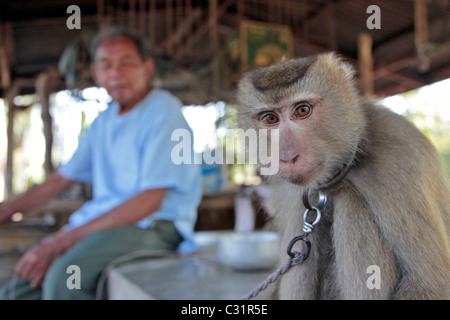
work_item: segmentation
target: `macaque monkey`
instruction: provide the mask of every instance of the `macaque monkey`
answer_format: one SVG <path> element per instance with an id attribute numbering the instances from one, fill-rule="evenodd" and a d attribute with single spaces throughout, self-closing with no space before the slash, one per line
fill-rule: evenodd
<path id="1" fill-rule="evenodd" d="M 415 127 L 402 117 L 362 97 L 354 84 L 354 69 L 333 52 L 315 56 L 282 62 L 247 73 L 241 79 L 238 86 L 238 119 L 241 129 L 279 129 L 279 145 L 279 168 L 277 174 L 266 177 L 273 190 L 267 209 L 275 215 L 277 228 L 281 235 L 281 263 L 287 259 L 286 248 L 292 239 L 302 233 L 304 207 L 302 199 L 303 190 L 312 190 L 332 179 L 347 162 L 351 164 L 350 170 L 342 181 L 326 192 L 329 199 L 323 210 L 321 219 L 309 235 L 311 249 L 309 257 L 301 264 L 294 266 L 279 279 L 276 296 L 280 299 L 450 299 L 450 258 L 448 233 L 450 229 L 450 191 L 449 180 L 442 161 L 434 147 Z M 375 287 L 368 283 L 378 270 L 379 286 Z"/>

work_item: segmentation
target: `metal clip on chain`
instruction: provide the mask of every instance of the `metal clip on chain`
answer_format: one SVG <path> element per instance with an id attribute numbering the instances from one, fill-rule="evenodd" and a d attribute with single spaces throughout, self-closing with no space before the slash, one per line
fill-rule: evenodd
<path id="1" fill-rule="evenodd" d="M 321 215 L 321 211 L 327 203 L 327 196 L 324 190 L 327 190 L 334 187 L 344 179 L 352 166 L 356 153 L 358 149 L 356 149 L 353 155 L 348 163 L 342 167 L 338 174 L 325 184 L 319 186 L 316 190 L 318 197 L 318 201 L 316 205 L 311 205 L 310 198 L 310 190 L 304 190 L 302 197 L 303 203 L 306 209 L 303 216 L 303 234 L 292 239 L 287 248 L 287 253 L 289 256 L 286 263 L 282 265 L 263 282 L 258 287 L 242 298 L 246 300 L 256 296 L 259 292 L 265 289 L 268 285 L 276 280 L 293 266 L 301 263 L 308 258 L 311 248 L 311 243 L 307 238 L 309 234 L 314 230 L 314 226 L 320 221 Z M 306 252 L 292 251 L 293 246 L 297 241 L 302 241 L 306 246 Z M 310 214 L 315 212 L 315 217 L 309 216 Z"/>
<path id="2" fill-rule="evenodd" d="M 294 258 L 297 252 L 293 252 L 292 249 L 295 243 L 302 240 L 306 245 L 306 249 L 302 256 L 304 260 L 309 256 L 311 248 L 311 244 L 307 237 L 314 229 L 314 226 L 320 221 L 321 215 L 321 211 L 324 207 L 327 201 L 326 193 L 322 190 L 318 190 L 317 193 L 319 198 L 318 202 L 315 206 L 311 205 L 310 199 L 310 190 L 305 190 L 302 196 L 303 203 L 306 209 L 303 216 L 303 234 L 292 239 L 287 248 L 287 253 L 290 257 Z M 308 219 L 309 214 L 315 212 L 315 218 L 313 222 L 309 222 L 313 219 Z"/>

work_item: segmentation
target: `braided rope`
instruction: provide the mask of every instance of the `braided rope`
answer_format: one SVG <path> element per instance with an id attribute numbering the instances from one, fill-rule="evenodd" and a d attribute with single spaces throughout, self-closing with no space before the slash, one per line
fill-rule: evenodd
<path id="1" fill-rule="evenodd" d="M 267 279 L 249 293 L 241 298 L 241 300 L 248 300 L 258 295 L 259 293 L 267 288 L 269 284 L 275 281 L 282 275 L 288 271 L 291 267 L 301 263 L 307 258 L 304 254 L 297 251 L 293 251 L 293 257 L 289 256 L 287 262 L 279 267 L 276 271 L 269 275 Z"/>
<path id="2" fill-rule="evenodd" d="M 256 288 L 246 295 L 241 298 L 241 300 L 248 300 L 256 296 L 260 292 L 268 287 L 269 284 L 277 280 L 282 275 L 288 271 L 291 267 L 301 263 L 309 257 L 309 251 L 306 253 L 301 253 L 297 251 L 291 251 L 293 245 L 296 241 L 301 240 L 307 242 L 310 250 L 310 245 L 309 241 L 305 241 L 308 234 L 314 230 L 314 225 L 319 222 L 321 215 L 320 209 L 323 209 L 327 201 L 327 197 L 325 190 L 329 189 L 335 186 L 343 180 L 353 166 L 357 154 L 359 149 L 356 148 L 349 162 L 345 164 L 333 178 L 325 184 L 321 185 L 317 189 L 319 196 L 319 202 L 314 206 L 311 205 L 309 199 L 309 190 L 304 190 L 302 197 L 303 203 L 306 209 L 303 218 L 303 235 L 296 237 L 294 237 L 288 247 L 288 255 L 289 257 L 286 263 L 282 265 Z M 316 211 L 317 215 L 315 221 L 311 223 L 307 221 L 307 216 L 310 211 Z"/>

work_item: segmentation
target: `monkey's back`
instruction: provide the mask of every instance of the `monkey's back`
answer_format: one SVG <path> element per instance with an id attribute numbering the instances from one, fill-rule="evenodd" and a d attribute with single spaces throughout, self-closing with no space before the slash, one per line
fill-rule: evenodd
<path id="1" fill-rule="evenodd" d="M 364 166 L 367 170 L 366 174 L 377 177 L 381 187 L 386 184 L 395 185 L 400 194 L 413 193 L 417 199 L 421 199 L 421 202 L 433 202 L 436 206 L 435 210 L 441 213 L 446 227 L 447 236 L 450 242 L 450 183 L 444 162 L 438 152 L 429 139 L 404 117 L 393 112 L 383 107 L 367 102 L 364 106 L 368 123 L 365 140 L 364 155 L 361 161 L 359 171 Z M 410 176 L 414 182 L 410 183 Z M 428 190 L 431 185 L 432 191 Z M 406 199 L 402 197 L 399 201 Z"/>
<path id="2" fill-rule="evenodd" d="M 280 168 L 277 174 L 266 178 L 273 188 L 271 197 L 266 203 L 267 210 L 273 214 L 282 239 L 281 260 L 286 260 L 286 247 L 293 238 L 301 234 L 305 209 L 301 199 L 304 191 L 324 184 L 335 175 L 342 163 L 347 163 L 356 151 L 356 159 L 345 179 L 327 191 L 328 201 L 322 213 L 322 217 L 308 237 L 312 246 L 308 259 L 285 274 L 279 283 L 278 297 L 282 299 L 450 299 L 450 260 L 448 234 L 450 227 L 450 187 L 444 164 L 438 153 L 425 136 L 403 117 L 363 99 L 354 84 L 354 68 L 331 52 L 307 59 L 301 58 L 291 62 L 277 64 L 245 75 L 240 82 L 238 92 L 240 124 L 246 128 L 278 128 L 280 136 Z M 381 285 L 375 289 L 368 284 L 368 270 L 375 265 L 381 273 Z"/>
<path id="3" fill-rule="evenodd" d="M 340 188 L 330 194 L 330 205 L 335 208 L 328 208 L 311 236 L 312 250 L 310 257 L 303 265 L 295 268 L 281 283 L 279 297 L 283 299 L 322 299 L 365 298 L 384 299 L 388 298 L 405 299 L 417 299 L 450 298 L 450 264 L 448 244 L 450 193 L 449 182 L 443 162 L 435 148 L 421 132 L 404 118 L 384 108 L 366 102 L 364 108 L 367 119 L 366 134 L 362 142 L 362 153 Z M 277 227 L 282 233 L 282 244 L 283 248 L 301 229 L 300 215 L 304 209 L 301 203 L 301 189 L 289 183 L 279 181 L 273 184 L 273 197 L 268 203 L 269 210 L 276 214 Z M 367 279 L 366 268 L 372 264 L 380 266 L 384 285 L 392 288 L 383 290 L 368 290 L 363 283 Z M 346 264 L 358 266 L 351 277 L 361 279 L 361 284 L 350 289 L 341 286 L 349 281 L 340 279 L 340 273 L 329 271 Z M 362 203 L 367 212 L 349 209 L 355 203 Z M 363 220 L 369 216 L 374 223 L 365 228 Z M 363 253 L 370 259 L 362 259 L 360 254 L 351 254 L 355 250 Z M 293 287 L 290 283 L 297 283 L 299 287 Z M 345 213 L 338 211 L 344 207 Z M 306 292 L 314 287 L 314 292 Z M 281 260 L 285 259 L 283 250 Z M 383 257 L 377 253 L 383 252 Z"/>

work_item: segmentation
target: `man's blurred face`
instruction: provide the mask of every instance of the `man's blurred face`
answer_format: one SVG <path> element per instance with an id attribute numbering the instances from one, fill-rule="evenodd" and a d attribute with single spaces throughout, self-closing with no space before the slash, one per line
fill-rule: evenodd
<path id="1" fill-rule="evenodd" d="M 105 39 L 101 42 L 96 51 L 95 56 L 95 60 L 92 69 L 93 76 L 99 86 L 104 87 L 112 98 L 118 102 L 122 111 L 126 112 L 136 105 L 147 93 L 149 88 L 148 84 L 153 74 L 154 67 L 153 60 L 149 59 L 143 60 L 139 54 L 137 49 L 133 41 L 126 37 Z"/>

